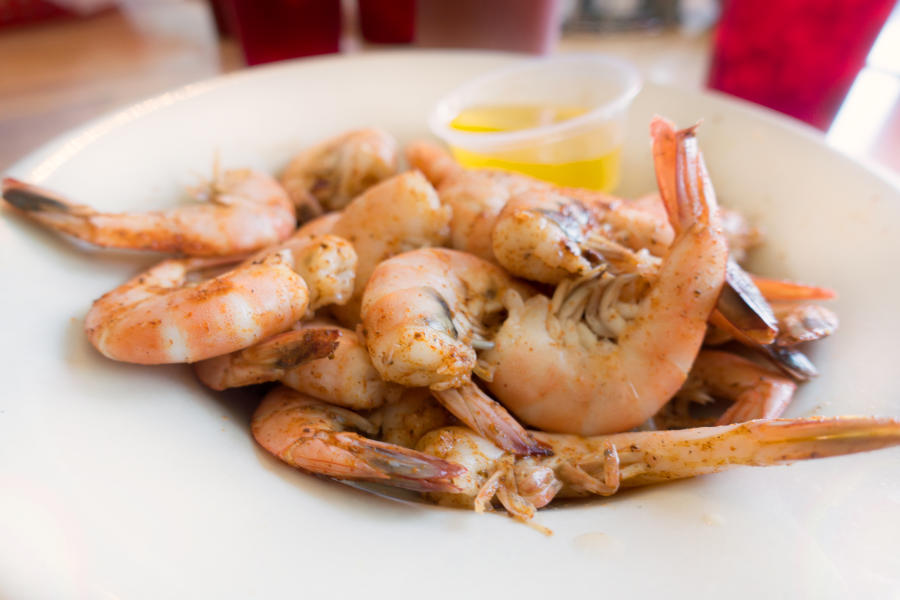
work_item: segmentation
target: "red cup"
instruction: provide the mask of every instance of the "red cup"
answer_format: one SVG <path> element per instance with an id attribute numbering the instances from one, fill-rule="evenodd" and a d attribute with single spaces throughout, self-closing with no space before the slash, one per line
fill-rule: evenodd
<path id="1" fill-rule="evenodd" d="M 226 8 L 229 27 L 238 38 L 247 64 L 252 65 L 305 56 L 339 52 L 341 31 L 341 0 L 227 0 Z"/>
<path id="2" fill-rule="evenodd" d="M 412 42 L 414 38 L 416 0 L 358 0 L 358 12 L 361 34 L 365 40 L 372 43 L 391 44 L 407 44 Z"/>
<path id="3" fill-rule="evenodd" d="M 823 130 L 829 127 L 858 73 L 865 64 L 867 54 L 895 4 L 895 0 L 731 0 L 725 0 L 716 33 L 708 83 L 709 87 L 761 104 L 797 118 Z"/>

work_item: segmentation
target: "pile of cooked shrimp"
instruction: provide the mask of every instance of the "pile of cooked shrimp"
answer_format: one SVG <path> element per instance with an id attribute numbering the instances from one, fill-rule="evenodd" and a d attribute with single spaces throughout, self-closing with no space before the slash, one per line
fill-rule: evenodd
<path id="1" fill-rule="evenodd" d="M 816 373 L 800 347 L 833 332 L 838 318 L 820 303 L 834 296 L 828 289 L 751 275 L 739 265 L 762 235 L 738 213 L 718 207 L 693 128 L 679 130 L 660 117 L 649 128 L 659 193 L 628 201 L 585 189 L 563 188 L 512 172 L 462 168 L 444 149 L 425 141 L 405 147 L 409 170 L 398 172 L 397 142 L 385 132 L 369 129 L 348 132 L 298 153 L 279 177 L 248 169 L 218 172 L 194 204 L 152 213 L 104 214 L 22 181 L 5 179 L 2 194 L 13 211 L 63 233 L 103 247 L 153 250 L 176 254 L 96 300 L 84 321 L 87 338 L 106 358 L 138 364 L 188 363 L 201 383 L 215 390 L 268 383 L 250 426 L 259 445 L 293 467 L 334 478 L 364 480 L 416 491 L 435 503 L 484 510 L 501 507 L 522 522 L 555 499 L 614 494 L 619 489 L 718 471 L 734 465 L 770 465 L 900 445 L 900 421 L 868 417 L 780 419 L 799 383 Z"/>

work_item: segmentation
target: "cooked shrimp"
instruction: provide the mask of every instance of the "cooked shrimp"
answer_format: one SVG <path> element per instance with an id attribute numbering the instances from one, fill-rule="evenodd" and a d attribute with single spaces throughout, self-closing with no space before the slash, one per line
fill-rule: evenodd
<path id="1" fill-rule="evenodd" d="M 609 245 L 617 247 L 622 244 L 633 250 L 648 247 L 655 252 L 664 252 L 672 238 L 671 228 L 665 218 L 653 203 L 642 200 L 632 202 L 617 199 L 595 191 L 560 187 L 521 174 L 491 169 L 467 169 L 458 164 L 445 150 L 429 142 L 417 142 L 407 146 L 406 153 L 411 165 L 421 170 L 437 189 L 441 200 L 454 209 L 451 224 L 451 246 L 494 262 L 498 244 L 506 256 L 516 256 L 521 260 L 521 248 L 532 240 L 549 248 L 562 237 L 564 246 L 559 252 L 573 252 L 575 246 L 585 241 L 586 230 L 602 222 L 607 234 L 614 230 L 614 236 L 608 239 Z M 512 200 L 525 195 L 515 206 L 504 210 Z M 498 221 L 503 213 L 511 220 L 500 226 Z M 536 241 L 534 228 L 545 228 Z M 514 215 L 533 208 L 531 213 Z M 548 235 L 555 238 L 552 242 L 544 239 Z M 499 224 L 502 233 L 494 233 Z M 512 243 L 513 247 L 506 249 L 505 243 Z M 523 231 L 515 231 L 520 225 Z"/>
<path id="2" fill-rule="evenodd" d="M 723 331 L 729 336 L 764 355 L 782 370 L 798 380 L 803 381 L 817 375 L 817 369 L 799 349 L 773 344 L 778 334 L 778 326 L 774 313 L 757 284 L 770 284 L 770 290 L 774 292 L 797 291 L 798 287 L 785 282 L 777 282 L 753 277 L 744 271 L 733 257 L 727 263 L 726 280 L 715 310 L 710 317 L 710 324 Z M 678 209 L 678 186 L 675 170 L 656 168 L 656 174 L 661 198 L 669 214 Z M 671 144 L 657 144 L 654 150 L 654 160 L 657 165 L 675 162 L 677 149 Z"/>
<path id="3" fill-rule="evenodd" d="M 540 466 L 544 459 L 537 457 L 517 457 L 502 450 L 485 438 L 464 427 L 452 426 L 434 430 L 423 436 L 417 445 L 418 450 L 459 465 L 464 468 L 463 472 L 452 479 L 459 491 L 452 493 L 429 493 L 424 496 L 435 504 L 484 512 L 491 509 L 493 500 L 497 499 L 513 518 L 533 526 L 543 533 L 552 534 L 550 530 L 530 522 L 538 508 L 548 504 L 563 486 L 551 468 Z"/>
<path id="4" fill-rule="evenodd" d="M 552 300 L 540 294 L 524 300 L 515 293 L 507 293 L 504 299 L 509 315 L 481 357 L 493 370 L 493 377 L 485 385 L 514 414 L 529 425 L 550 431 L 591 435 L 627 430 L 642 424 L 671 399 L 684 382 L 703 341 L 707 321 L 725 281 L 727 246 L 718 224 L 715 198 L 692 129 L 675 132 L 669 123 L 659 118 L 652 123 L 655 156 L 662 156 L 659 146 L 674 146 L 664 150 L 672 159 L 660 162 L 659 169 L 670 169 L 678 188 L 677 206 L 666 206 L 678 234 L 653 283 L 644 286 L 636 275 L 611 276 L 601 269 L 579 280 L 567 280 L 557 287 Z"/>
<path id="5" fill-rule="evenodd" d="M 210 388 L 218 390 L 274 381 L 328 403 L 356 410 L 365 410 L 380 407 L 387 399 L 399 397 L 403 389 L 398 385 L 383 381 L 371 363 L 367 349 L 354 332 L 327 322 L 316 321 L 297 324 L 294 329 L 280 334 L 244 350 L 198 362 L 193 367 L 199 379 Z"/>
<path id="6" fill-rule="evenodd" d="M 664 254 L 671 239 L 671 229 L 654 237 L 637 236 L 631 232 L 640 231 L 640 227 L 624 227 L 626 219 L 623 213 L 618 216 L 621 229 L 614 229 L 607 223 L 607 216 L 626 203 L 612 199 L 578 198 L 562 189 L 549 188 L 522 193 L 510 199 L 498 216 L 492 231 L 492 249 L 497 262 L 512 274 L 531 280 L 552 284 L 557 284 L 567 277 L 584 275 L 599 264 L 605 264 L 613 273 L 643 273 L 653 276 L 660 262 L 656 255 Z M 630 210 L 632 221 L 645 213 Z M 636 251 L 624 244 L 635 242 L 636 237 L 639 244 Z"/>
<path id="7" fill-rule="evenodd" d="M 300 152 L 290 162 L 281 175 L 281 182 L 297 209 L 299 220 L 305 222 L 325 212 L 342 209 L 354 198 L 370 187 L 393 175 L 397 170 L 396 142 L 391 135 L 376 129 L 360 129 L 346 132 Z"/>
<path id="8" fill-rule="evenodd" d="M 476 349 L 491 345 L 486 338 L 491 320 L 497 318 L 503 307 L 500 300 L 509 289 L 527 296 L 530 289 L 515 281 L 500 268 L 472 255 L 451 250 L 430 248 L 404 253 L 382 262 L 375 270 L 364 292 L 361 314 L 368 348 L 374 365 L 384 379 L 411 387 L 427 386 L 450 412 L 465 423 L 505 448 L 518 453 L 530 453 L 540 451 L 518 422 L 473 383 L 471 377 L 473 371 L 478 371 Z"/>
<path id="9" fill-rule="evenodd" d="M 146 364 L 194 362 L 246 348 L 287 329 L 307 314 L 310 307 L 310 289 L 315 289 L 318 303 L 348 295 L 352 285 L 352 269 L 356 258 L 350 243 L 333 235 L 294 241 L 264 257 L 249 261 L 223 274 L 195 285 L 187 280 L 190 274 L 221 263 L 223 259 L 174 259 L 165 261 L 95 301 L 86 318 L 85 327 L 89 340 L 103 355 L 116 360 Z"/>
<path id="10" fill-rule="evenodd" d="M 354 326 L 359 322 L 360 304 L 363 291 L 368 280 L 378 263 L 394 255 L 417 248 L 444 245 L 449 234 L 450 209 L 442 205 L 433 188 L 420 173 L 408 172 L 393 177 L 374 186 L 353 200 L 344 210 L 319 217 L 299 228 L 297 235 L 331 233 L 352 241 L 359 259 L 353 296 L 346 302 L 331 310 L 345 326 Z"/>
<path id="11" fill-rule="evenodd" d="M 348 204 L 333 223 L 331 232 L 348 240 L 353 244 L 359 258 L 352 298 L 340 307 L 334 307 L 332 311 L 342 323 L 348 326 L 355 326 L 359 321 L 361 298 L 367 282 L 378 264 L 389 257 L 418 248 L 444 245 L 449 235 L 450 209 L 442 205 L 434 189 L 420 173 L 408 172 L 391 178 L 371 188 Z"/>
<path id="12" fill-rule="evenodd" d="M 779 331 L 775 341 L 777 346 L 791 346 L 824 338 L 834 333 L 838 327 L 839 321 L 837 315 L 832 311 L 820 305 L 808 303 L 779 303 L 772 303 L 773 310 L 779 325 Z"/>
<path id="13" fill-rule="evenodd" d="M 755 287 L 768 303 L 772 310 L 772 316 L 777 322 L 777 333 L 773 343 L 780 346 L 788 346 L 823 338 L 833 333 L 838 326 L 838 318 L 832 311 L 819 305 L 807 302 L 813 300 L 828 300 L 836 298 L 836 293 L 832 289 L 782 280 L 765 278 L 754 275 L 749 275 Z"/>
<path id="14" fill-rule="evenodd" d="M 674 236 L 660 192 L 654 192 L 632 200 L 620 200 L 613 205 L 613 210 L 608 211 L 604 217 L 604 223 L 617 235 L 616 240 L 634 250 L 646 248 L 655 254 L 664 253 Z M 737 210 L 719 206 L 719 221 L 727 241 L 730 258 L 741 264 L 744 261 L 749 251 L 762 243 L 764 235 L 759 228 L 751 224 L 747 218 Z M 574 189 L 568 191 L 578 198 L 585 191 Z M 597 197 L 596 192 L 587 192 L 592 199 Z"/>
<path id="15" fill-rule="evenodd" d="M 302 276 L 308 285 L 310 294 L 309 307 L 310 312 L 325 306 L 341 305 L 350 301 L 354 290 L 356 274 L 359 262 L 357 254 L 352 244 L 344 238 L 333 235 L 308 236 L 304 230 L 298 233 L 268 252 L 287 250 L 294 256 L 294 270 Z"/>
<path id="16" fill-rule="evenodd" d="M 535 185 L 543 187 L 550 185 L 515 173 L 488 169 L 464 169 L 442 148 L 430 142 L 415 142 L 406 148 L 407 159 L 414 168 L 419 169 L 437 190 L 442 202 L 453 209 L 450 224 L 450 247 L 468 252 L 489 261 L 494 261 L 491 239 L 491 233 L 497 217 L 509 199 L 518 193 L 527 191 Z"/>
<path id="17" fill-rule="evenodd" d="M 778 332 L 771 309 L 752 279 L 738 264 L 734 257 L 730 257 L 726 269 L 725 286 L 710 320 L 713 325 L 724 329 L 745 344 L 759 347 L 770 344 Z M 674 165 L 677 161 L 678 145 L 670 143 L 654 143 L 653 150 L 656 176 L 661 200 L 669 215 L 678 215 L 680 200 L 679 196 L 680 188 L 678 178 L 681 174 L 677 169 L 665 168 L 668 164 Z M 740 222 L 726 214 L 724 220 L 731 227 L 736 239 L 741 240 L 744 236 L 740 233 L 741 227 Z M 741 242 L 733 242 L 737 245 L 759 241 L 749 234 Z M 679 221 L 672 221 L 677 233 Z M 655 118 L 654 123 L 662 122 L 659 118 Z"/>
<path id="18" fill-rule="evenodd" d="M 495 496 L 513 517 L 525 521 L 532 517 L 536 508 L 544 507 L 553 499 L 615 494 L 621 488 L 635 487 L 718 472 L 737 466 L 774 466 L 798 461 L 864 452 L 900 445 L 900 420 L 866 417 L 813 418 L 757 420 L 740 424 L 669 431 L 643 431 L 591 437 L 534 432 L 535 437 L 553 448 L 553 456 L 515 459 L 484 438 L 465 428 L 452 427 L 431 431 L 416 445 L 420 451 L 463 466 L 467 469 L 452 479 L 460 492 L 428 494 L 438 504 L 486 510 Z"/>
<path id="19" fill-rule="evenodd" d="M 372 364 L 365 344 L 355 332 L 326 322 L 319 321 L 301 325 L 300 332 L 323 332 L 334 331 L 338 333 L 338 344 L 330 357 L 301 364 L 287 372 L 280 380 L 284 385 L 330 403 L 355 410 L 366 410 L 376 408 L 393 398 L 397 398 L 403 391 L 400 386 L 383 380 Z"/>
<path id="20" fill-rule="evenodd" d="M 370 415 L 370 420 L 379 425 L 381 441 L 413 449 L 420 439 L 429 431 L 449 425 L 453 422 L 453 418 L 433 397 L 427 388 L 403 388 L 401 396 L 386 403 Z"/>
<path id="21" fill-rule="evenodd" d="M 686 382 L 676 396 L 675 400 L 682 399 L 693 402 L 705 403 L 715 398 L 729 399 L 733 403 L 716 422 L 717 426 L 759 419 L 780 418 L 792 400 L 796 385 L 791 379 L 731 352 L 712 350 L 702 350 L 698 355 Z"/>
<path id="22" fill-rule="evenodd" d="M 3 180 L 3 197 L 9 204 L 40 224 L 98 246 L 177 253 L 193 256 L 221 256 L 243 254 L 271 245 L 290 236 L 296 225 L 293 205 L 277 181 L 263 173 L 248 169 L 226 171 L 212 180 L 202 194 L 208 202 L 174 208 L 165 211 L 142 213 L 102 213 L 87 206 L 73 204 L 50 191 L 9 178 Z"/>
<path id="23" fill-rule="evenodd" d="M 839 319 L 833 311 L 819 304 L 775 301 L 770 303 L 772 314 L 777 323 L 776 334 L 770 344 L 783 347 L 790 347 L 802 343 L 818 340 L 833 334 L 839 326 Z M 744 337 L 746 331 L 742 330 L 736 333 L 730 324 L 713 319 L 707 337 L 706 345 L 717 345 L 736 339 L 751 347 L 759 346 L 754 340 L 747 341 Z"/>
<path id="24" fill-rule="evenodd" d="M 316 328 L 306 329 L 297 328 L 278 334 L 248 348 L 193 363 L 194 372 L 202 383 L 211 389 L 220 390 L 282 380 L 293 369 L 309 361 L 332 357 L 339 346 L 342 332 L 335 328 Z"/>
<path id="25" fill-rule="evenodd" d="M 648 195 L 633 201 L 620 200 L 584 190 L 561 188 L 549 188 L 517 194 L 509 200 L 497 217 L 492 232 L 492 246 L 497 262 L 511 273 L 524 278 L 554 285 L 568 277 L 583 275 L 600 264 L 604 264 L 612 273 L 639 273 L 650 277 L 654 275 L 673 238 L 673 230 L 667 219 L 664 204 L 659 195 Z M 718 208 L 721 221 L 729 226 L 723 230 L 732 260 L 737 256 L 743 257 L 751 246 L 757 243 L 759 234 L 739 213 Z"/>
<path id="26" fill-rule="evenodd" d="M 373 435 L 378 431 L 369 421 L 351 411 L 332 406 L 285 387 L 280 387 L 268 393 L 254 414 L 251 425 L 252 435 L 262 447 L 281 460 L 294 467 L 334 478 L 370 481 L 418 491 L 437 491 L 452 492 L 458 489 L 450 481 L 463 472 L 459 466 L 407 448 L 374 440 L 359 434 Z"/>
<path id="27" fill-rule="evenodd" d="M 293 257 L 289 251 L 283 251 L 256 262 L 242 265 L 224 274 L 193 286 L 188 283 L 188 275 L 214 264 L 212 259 L 172 259 L 164 261 L 95 301 L 86 318 L 85 327 L 89 340 L 103 355 L 116 360 L 144 364 L 192 362 L 244 348 L 288 328 L 307 312 L 309 296 L 307 284 L 292 268 Z"/>
<path id="28" fill-rule="evenodd" d="M 706 344 L 719 344 L 733 339 L 763 355 L 780 369 L 799 381 L 805 381 L 819 374 L 809 359 L 795 346 L 801 342 L 824 338 L 834 332 L 838 325 L 837 316 L 826 308 L 811 304 L 793 304 L 799 300 L 834 298 L 833 290 L 790 282 L 757 277 L 744 272 L 735 262 L 729 260 L 725 285 L 711 319 Z"/>
<path id="29" fill-rule="evenodd" d="M 660 256 L 664 256 L 674 237 L 662 200 L 658 194 L 651 194 L 632 201 L 613 198 L 592 191 L 567 188 L 548 187 L 514 195 L 506 204 L 497 216 L 492 232 L 492 249 L 498 263 L 515 275 L 545 283 L 556 284 L 566 277 L 582 275 L 603 262 L 614 272 L 653 274 L 658 267 Z M 719 207 L 719 215 L 731 259 L 743 258 L 748 250 L 759 243 L 761 234 L 739 213 Z"/>

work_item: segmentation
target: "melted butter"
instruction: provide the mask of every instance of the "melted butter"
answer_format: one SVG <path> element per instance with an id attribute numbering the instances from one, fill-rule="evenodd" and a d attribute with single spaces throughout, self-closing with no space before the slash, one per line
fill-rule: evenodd
<path id="1" fill-rule="evenodd" d="M 450 124 L 452 128 L 462 131 L 483 133 L 515 131 L 549 125 L 565 121 L 586 113 L 588 109 L 580 107 L 536 105 L 479 105 L 465 109 L 456 116 Z"/>
<path id="2" fill-rule="evenodd" d="M 457 147 L 452 148 L 455 158 L 464 166 L 476 168 L 496 168 L 522 173 L 560 185 L 610 191 L 618 184 L 621 146 L 609 144 L 609 133 L 601 126 L 591 125 L 583 131 L 558 141 L 496 153 L 473 151 Z M 472 133 L 492 133 L 518 131 L 560 123 L 586 113 L 588 109 L 582 107 L 537 105 L 481 105 L 464 109 L 450 123 L 451 128 Z"/>

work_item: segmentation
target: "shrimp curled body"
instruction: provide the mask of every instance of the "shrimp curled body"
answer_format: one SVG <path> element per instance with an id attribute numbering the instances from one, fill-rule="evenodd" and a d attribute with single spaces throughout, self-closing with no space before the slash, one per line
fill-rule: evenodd
<path id="1" fill-rule="evenodd" d="M 448 249 L 427 248 L 404 253 L 382 262 L 373 273 L 363 295 L 361 316 L 372 362 L 383 378 L 406 386 L 429 387 L 443 406 L 465 423 L 505 448 L 517 453 L 528 453 L 540 450 L 523 428 L 498 404 L 482 392 L 470 379 L 479 364 L 475 348 L 491 346 L 487 338 L 490 322 L 504 309 L 500 300 L 510 289 L 519 294 L 530 295 L 530 288 L 514 280 L 500 268 L 476 256 Z"/>
<path id="2" fill-rule="evenodd" d="M 210 265 L 202 259 L 176 259 L 166 260 L 97 300 L 86 317 L 85 328 L 89 340 L 104 355 L 115 360 L 143 364 L 192 362 L 241 349 L 289 327 L 306 313 L 310 294 L 306 283 L 291 267 L 289 253 L 275 253 L 261 261 L 242 266 L 195 286 L 186 286 L 188 273 Z"/>
<path id="3" fill-rule="evenodd" d="M 653 416 L 682 386 L 702 344 L 707 322 L 724 283 L 728 248 L 717 222 L 716 202 L 691 129 L 675 133 L 668 123 L 654 122 L 657 144 L 678 144 L 678 161 L 664 166 L 678 173 L 678 204 L 669 213 L 678 234 L 649 289 L 617 310 L 620 298 L 634 282 L 635 275 L 612 277 L 603 272 L 577 280 L 568 280 L 557 287 L 553 300 L 539 294 L 525 301 L 511 293 L 507 297 L 508 317 L 481 358 L 495 368 L 492 380 L 486 383 L 499 400 L 525 423 L 548 431 L 593 435 L 629 430 Z"/>
<path id="4" fill-rule="evenodd" d="M 89 340 L 103 355 L 116 360 L 141 364 L 190 363 L 241 350 L 288 329 L 306 315 L 311 306 L 311 289 L 316 291 L 316 303 L 349 297 L 353 285 L 352 271 L 357 258 L 349 242 L 335 236 L 322 236 L 293 241 L 263 257 L 248 261 L 221 275 L 195 284 L 188 281 L 190 273 L 221 264 L 225 259 L 171 259 L 161 263 L 98 299 L 86 316 L 85 327 Z M 324 268 L 309 268 L 317 264 Z"/>

